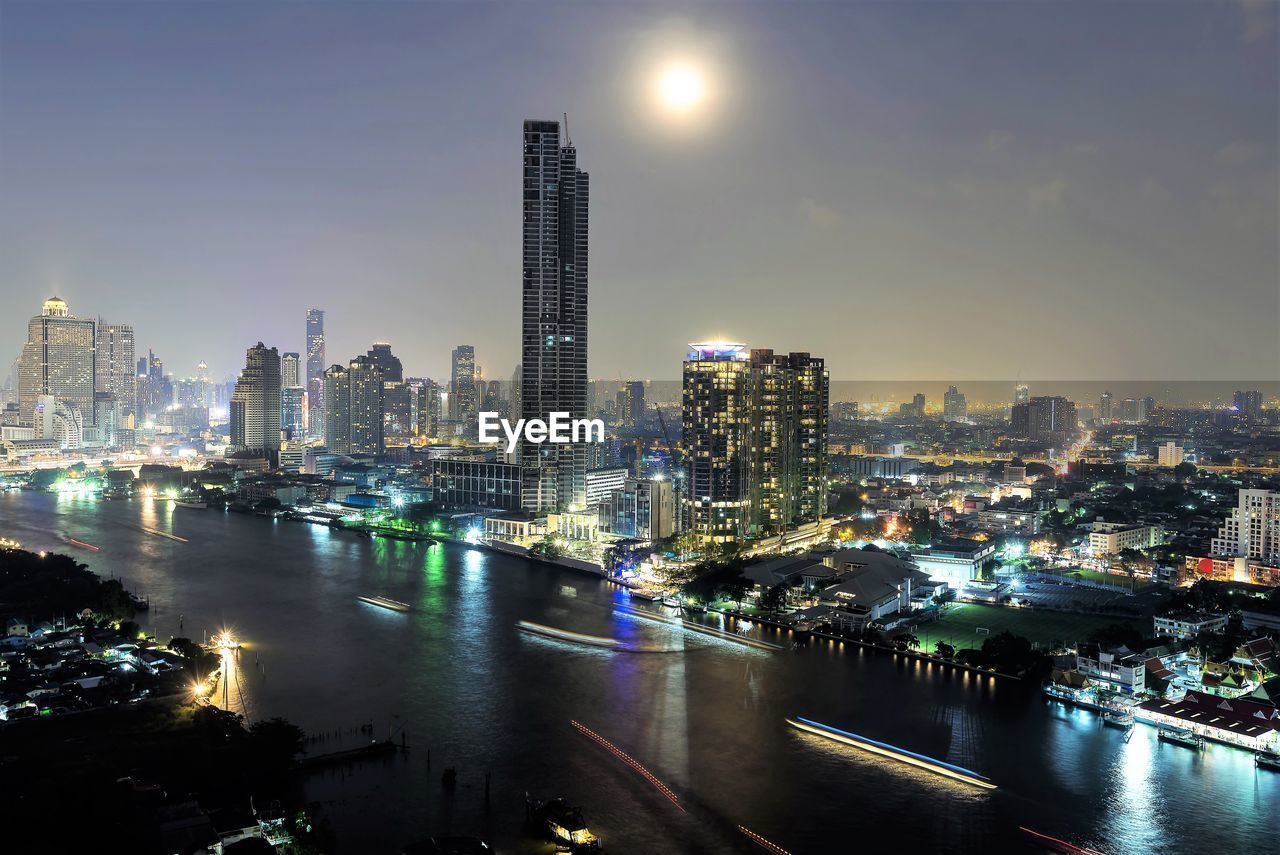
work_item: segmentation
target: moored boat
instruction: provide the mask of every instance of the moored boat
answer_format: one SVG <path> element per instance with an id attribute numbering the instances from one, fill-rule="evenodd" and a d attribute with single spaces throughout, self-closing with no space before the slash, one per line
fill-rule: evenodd
<path id="1" fill-rule="evenodd" d="M 526 818 L 532 830 L 546 832 L 560 846 L 566 846 L 570 852 L 601 852 L 600 839 L 588 829 L 580 808 L 569 806 L 563 798 L 552 799 L 544 802 L 531 799 L 526 795 Z"/>
<path id="2" fill-rule="evenodd" d="M 1108 709 L 1103 712 L 1103 718 L 1104 724 L 1124 729 L 1131 728 L 1134 724 L 1134 716 L 1131 711 L 1123 709 Z"/>
<path id="3" fill-rule="evenodd" d="M 1255 753 L 1254 757 L 1255 765 L 1260 768 L 1264 768 L 1276 771 L 1280 771 L 1280 753 L 1268 751 L 1260 751 Z"/>
<path id="4" fill-rule="evenodd" d="M 662 599 L 662 605 L 675 608 L 680 608 L 682 604 L 678 598 L 671 596 L 667 596 Z"/>
<path id="5" fill-rule="evenodd" d="M 195 509 L 207 509 L 208 505 L 207 502 L 201 499 L 189 498 L 175 498 L 173 501 L 174 506 Z"/>
<path id="6" fill-rule="evenodd" d="M 1191 730 L 1182 728 L 1160 727 L 1158 731 L 1158 738 L 1163 741 L 1174 743 L 1198 750 L 1203 749 L 1205 742 L 1203 737 L 1197 735 Z"/>

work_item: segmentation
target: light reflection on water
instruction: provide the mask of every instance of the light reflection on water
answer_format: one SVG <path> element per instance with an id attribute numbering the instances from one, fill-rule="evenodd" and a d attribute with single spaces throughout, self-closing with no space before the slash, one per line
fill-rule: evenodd
<path id="1" fill-rule="evenodd" d="M 672 851 L 671 818 L 663 800 L 568 726 L 574 718 L 614 741 L 712 816 L 741 821 L 796 853 L 830 851 L 829 841 L 873 839 L 891 822 L 897 850 L 993 851 L 1023 846 L 1020 824 L 1110 853 L 1199 851 L 1210 837 L 1222 851 L 1256 851 L 1273 830 L 1280 774 L 1255 770 L 1247 752 L 1211 745 L 1203 754 L 1155 741 L 1154 729 L 1140 724 L 1127 745 L 1120 730 L 1102 727 L 1095 714 L 1040 699 L 1034 688 L 822 640 L 775 654 L 637 619 L 614 607 L 631 599 L 626 592 L 588 578 L 468 548 L 360 538 L 320 526 L 269 521 L 253 516 L 175 508 L 169 503 L 5 494 L 0 504 L 0 534 L 16 534 L 28 548 L 69 551 L 61 531 L 103 548 L 72 553 L 101 573 L 122 575 L 152 598 L 153 610 L 140 618 L 165 641 L 185 616 L 184 634 L 196 640 L 228 623 L 249 645 L 234 664 L 229 696 L 255 716 L 285 715 L 311 731 L 338 734 L 320 750 L 344 749 L 342 730 L 373 720 L 380 735 L 390 721 L 407 722 L 413 751 L 393 760 L 331 770 L 310 779 L 308 797 L 324 801 L 348 851 L 383 852 L 430 833 L 484 833 L 507 845 L 518 839 L 524 793 L 571 798 L 615 853 Z M 783 722 L 798 713 L 974 769 L 1001 786 L 988 796 L 957 790 L 927 773 L 885 766 L 806 740 Z M 613 652 L 530 636 L 514 628 L 521 619 L 670 650 L 661 654 Z M 399 613 L 360 604 L 356 596 L 380 594 L 412 604 L 413 612 Z M 696 838 L 699 852 L 740 852 L 741 840 L 713 835 Z M 443 765 L 457 765 L 460 785 L 451 794 L 439 786 Z M 483 775 L 493 773 L 492 807 L 483 808 Z M 752 635 L 789 646 L 792 637 L 754 629 Z M 187 537 L 185 544 L 142 532 L 143 527 Z M 732 632 L 734 622 L 715 615 L 707 623 Z"/>

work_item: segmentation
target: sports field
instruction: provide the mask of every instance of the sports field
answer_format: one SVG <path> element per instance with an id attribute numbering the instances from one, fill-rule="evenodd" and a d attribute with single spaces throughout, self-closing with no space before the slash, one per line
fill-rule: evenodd
<path id="1" fill-rule="evenodd" d="M 993 635 L 1006 629 L 1039 644 L 1065 643 L 1070 644 L 1087 639 L 1095 630 L 1116 623 L 1133 623 L 1150 632 L 1147 622 L 1138 619 L 1109 616 L 1088 615 L 977 604 L 948 604 L 944 616 L 937 621 L 917 627 L 916 632 L 923 648 L 928 638 L 928 650 L 938 641 L 945 641 L 959 648 L 980 646 L 987 635 L 977 632 L 984 627 Z"/>

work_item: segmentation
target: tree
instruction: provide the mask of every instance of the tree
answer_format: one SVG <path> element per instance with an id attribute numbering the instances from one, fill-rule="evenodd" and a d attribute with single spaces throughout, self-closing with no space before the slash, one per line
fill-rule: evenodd
<path id="1" fill-rule="evenodd" d="M 1015 635 L 1007 629 L 997 634 L 989 637 L 983 643 L 981 651 L 983 661 L 1007 672 L 1015 673 L 1028 667 L 1032 661 L 1032 646 L 1030 641 L 1024 637 Z"/>
<path id="2" fill-rule="evenodd" d="M 1176 476 L 1182 478 L 1190 478 L 1195 476 L 1198 470 L 1194 464 L 1185 461 L 1176 465 L 1173 471 Z"/>
<path id="3" fill-rule="evenodd" d="M 952 658 L 956 655 L 956 650 L 954 646 L 944 642 L 940 641 L 935 644 L 935 651 L 936 655 L 946 658 Z"/>
<path id="4" fill-rule="evenodd" d="M 786 604 L 787 596 L 787 585 L 784 583 L 778 583 L 768 588 L 763 594 L 760 599 L 760 607 L 769 614 L 773 614 L 780 610 Z"/>

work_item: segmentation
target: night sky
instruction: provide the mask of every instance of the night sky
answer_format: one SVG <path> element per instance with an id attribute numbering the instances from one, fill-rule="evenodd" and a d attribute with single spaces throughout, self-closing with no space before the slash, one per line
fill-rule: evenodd
<path id="1" fill-rule="evenodd" d="M 140 354 L 150 345 L 180 377 L 203 357 L 217 377 L 232 375 L 254 341 L 302 352 L 306 307 L 328 310 L 329 362 L 344 360 L 387 339 L 412 375 L 445 376 L 452 346 L 473 343 L 487 376 L 508 378 L 518 358 L 521 120 L 567 115 L 582 166 L 592 173 L 591 376 L 677 378 L 686 342 L 713 337 L 825 355 L 835 379 L 1001 378 L 1268 379 L 1280 364 L 1280 289 L 1277 259 L 1277 5 L 1273 2 L 572 4 L 520 3 L 0 3 L 0 379 L 45 296 L 60 293 L 75 313 L 135 324 Z M 705 101 L 680 117 L 654 103 L 653 80 L 673 60 L 695 67 L 708 83 Z"/>

